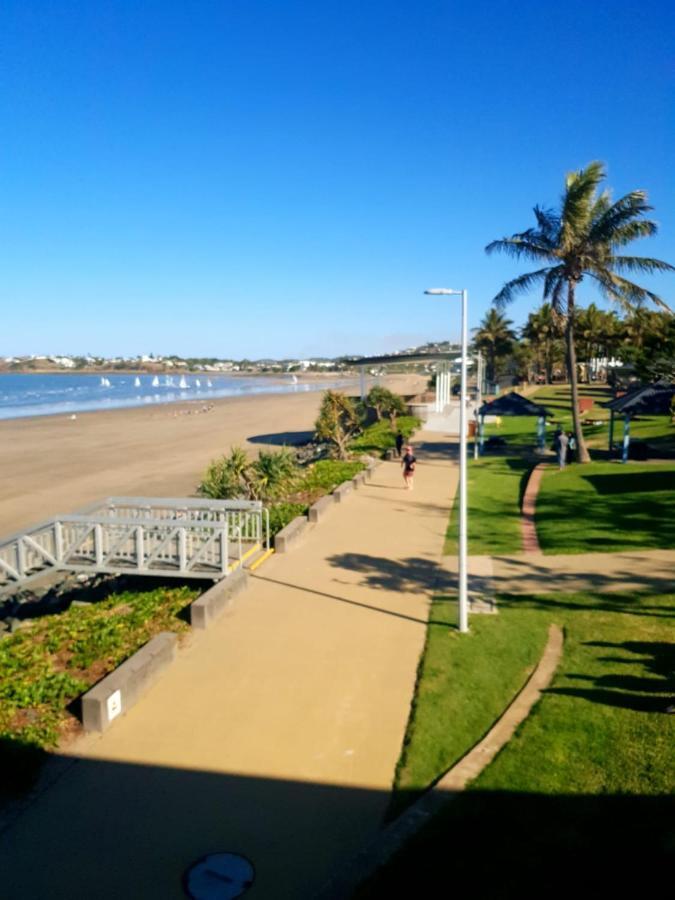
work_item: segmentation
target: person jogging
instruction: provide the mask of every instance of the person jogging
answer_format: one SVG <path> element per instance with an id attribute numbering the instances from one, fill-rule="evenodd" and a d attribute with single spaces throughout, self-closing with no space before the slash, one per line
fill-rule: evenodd
<path id="1" fill-rule="evenodd" d="M 413 453 L 411 444 L 405 447 L 405 454 L 402 459 L 403 478 L 405 483 L 406 489 L 411 490 L 413 489 L 413 481 L 416 464 L 416 459 Z"/>

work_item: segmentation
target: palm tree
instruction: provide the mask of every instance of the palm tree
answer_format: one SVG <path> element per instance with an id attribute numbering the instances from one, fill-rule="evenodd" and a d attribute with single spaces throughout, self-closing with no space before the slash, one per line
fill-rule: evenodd
<path id="1" fill-rule="evenodd" d="M 516 333 L 511 329 L 512 322 L 495 309 L 490 309 L 484 317 L 478 329 L 474 330 L 474 343 L 477 348 L 484 352 L 486 359 L 486 378 L 488 382 L 494 382 L 497 358 L 510 354 Z"/>
<path id="2" fill-rule="evenodd" d="M 540 353 L 547 383 L 551 383 L 553 376 L 553 366 L 555 361 L 560 358 L 560 353 L 562 333 L 562 325 L 560 316 L 556 314 L 550 303 L 545 303 L 529 315 L 526 323 L 522 330 L 522 336 Z"/>
<path id="3" fill-rule="evenodd" d="M 583 437 L 579 412 L 575 335 L 576 290 L 585 276 L 592 279 L 605 297 L 627 311 L 647 301 L 668 309 L 660 297 L 626 278 L 623 273 L 651 273 L 675 270 L 671 265 L 656 259 L 621 255 L 616 252 L 636 239 L 653 235 L 657 232 L 656 223 L 644 217 L 651 210 L 644 190 L 632 191 L 613 203 L 607 190 L 598 193 L 598 186 L 606 175 L 604 164 L 591 162 L 585 169 L 567 174 L 560 212 L 534 207 L 537 226 L 489 244 L 486 252 L 502 251 L 545 264 L 541 269 L 520 276 L 506 283 L 493 301 L 498 309 L 520 294 L 542 283 L 544 300 L 550 300 L 553 309 L 564 317 L 567 364 L 571 390 L 573 420 L 579 461 L 587 463 L 590 459 Z"/>

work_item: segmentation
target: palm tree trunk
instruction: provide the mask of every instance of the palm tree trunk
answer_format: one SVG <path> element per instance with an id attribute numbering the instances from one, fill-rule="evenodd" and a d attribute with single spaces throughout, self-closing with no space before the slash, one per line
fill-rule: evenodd
<path id="1" fill-rule="evenodd" d="M 579 401 L 574 326 L 575 284 L 571 279 L 568 283 L 567 318 L 565 333 L 568 374 L 570 382 L 573 425 L 577 447 L 576 454 L 578 463 L 590 463 L 590 456 L 587 450 L 581 426 L 581 421 L 579 409 Z"/>

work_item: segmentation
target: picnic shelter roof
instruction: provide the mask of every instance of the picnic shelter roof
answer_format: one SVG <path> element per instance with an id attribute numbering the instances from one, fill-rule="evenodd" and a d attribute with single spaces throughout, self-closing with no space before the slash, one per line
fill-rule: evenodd
<path id="1" fill-rule="evenodd" d="M 655 383 L 639 387 L 605 404 L 605 406 L 614 412 L 630 416 L 638 414 L 649 415 L 660 415 L 669 413 L 672 399 L 675 394 L 675 384 L 661 381 Z"/>
<path id="2" fill-rule="evenodd" d="M 488 403 L 485 403 L 479 410 L 479 415 L 514 416 L 530 416 L 545 417 L 549 415 L 548 411 L 545 407 L 535 403 L 515 392 L 503 395 Z"/>

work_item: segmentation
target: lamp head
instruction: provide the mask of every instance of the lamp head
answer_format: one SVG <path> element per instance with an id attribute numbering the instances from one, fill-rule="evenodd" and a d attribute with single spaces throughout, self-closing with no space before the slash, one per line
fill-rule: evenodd
<path id="1" fill-rule="evenodd" d="M 423 292 L 428 295 L 438 296 L 457 295 L 461 295 L 463 291 L 458 290 L 443 288 L 430 288 L 432 289 L 427 289 Z"/>

